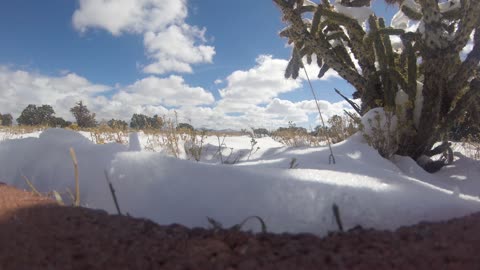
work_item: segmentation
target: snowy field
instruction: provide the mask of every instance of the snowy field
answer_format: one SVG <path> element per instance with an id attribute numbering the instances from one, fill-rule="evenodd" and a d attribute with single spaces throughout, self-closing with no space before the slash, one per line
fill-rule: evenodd
<path id="1" fill-rule="evenodd" d="M 198 162 L 184 151 L 185 140 L 179 141 L 181 151 L 175 157 L 160 144 L 153 143 L 162 139 L 141 133 L 134 133 L 124 139 L 126 144 L 111 143 L 95 145 L 90 134 L 59 129 L 49 129 L 26 134 L 14 134 L 0 133 L 0 181 L 24 189 L 30 189 L 22 176 L 26 176 L 40 192 L 74 190 L 74 168 L 69 152 L 71 147 L 75 150 L 79 165 L 81 200 L 83 206 L 104 209 L 111 213 L 117 213 L 105 177 L 106 170 L 115 187 L 121 210 L 135 217 L 147 217 L 161 224 L 180 223 L 189 226 L 209 226 L 206 217 L 211 217 L 228 227 L 240 222 L 247 216 L 258 215 L 264 219 L 270 232 L 310 232 L 321 235 L 338 229 L 332 213 L 332 204 L 338 204 L 343 224 L 347 229 L 358 225 L 380 229 L 391 229 L 424 221 L 437 221 L 465 215 L 480 210 L 480 161 L 467 157 L 459 144 L 455 146 L 455 163 L 434 174 L 425 173 L 411 158 L 395 156 L 392 161 L 384 159 L 374 150 L 367 145 L 361 135 L 357 134 L 345 141 L 332 146 L 336 164 L 329 164 L 329 147 L 286 147 L 269 137 L 258 138 L 253 146 L 250 136 L 222 137 L 205 137 L 202 146 L 203 151 Z M 259 230 L 259 225 L 252 222 L 246 229 Z"/>

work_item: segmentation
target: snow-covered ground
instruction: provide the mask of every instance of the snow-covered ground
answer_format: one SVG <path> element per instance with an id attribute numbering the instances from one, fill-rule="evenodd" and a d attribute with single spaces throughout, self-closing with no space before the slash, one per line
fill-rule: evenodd
<path id="1" fill-rule="evenodd" d="M 74 187 L 74 168 L 69 152 L 70 146 L 75 150 L 79 165 L 81 201 L 87 207 L 104 209 L 112 213 L 117 213 L 104 174 L 106 169 L 116 190 L 121 210 L 133 216 L 150 218 L 162 224 L 179 223 L 189 226 L 209 226 L 206 217 L 212 217 L 227 227 L 237 223 L 248 216 L 257 215 L 263 218 L 270 232 L 310 232 L 322 235 L 337 229 L 332 212 L 332 204 L 338 204 L 343 223 L 347 229 L 358 225 L 380 229 L 391 229 L 423 221 L 443 220 L 464 215 L 480 210 L 480 162 L 457 152 L 455 164 L 433 174 L 426 173 L 410 158 L 394 156 L 392 161 L 384 159 L 364 142 L 362 136 L 358 134 L 332 147 L 336 163 L 329 164 L 329 147 L 286 147 L 268 137 L 257 139 L 253 147 L 250 136 L 242 136 L 219 138 L 214 136 L 206 137 L 203 143 L 203 152 L 198 163 L 182 149 L 178 158 L 171 157 L 165 149 L 158 145 L 151 152 L 154 140 L 151 135 L 141 133 L 130 135 L 131 146 L 114 143 L 93 144 L 90 134 L 58 129 L 49 129 L 43 132 L 18 135 L 0 133 L 0 181 L 25 189 L 29 188 L 21 175 L 28 177 L 39 191 L 48 192 L 55 190 L 61 192 Z M 253 222 L 247 229 L 259 229 L 258 225 Z M 223 143 L 220 157 L 219 141 Z"/>

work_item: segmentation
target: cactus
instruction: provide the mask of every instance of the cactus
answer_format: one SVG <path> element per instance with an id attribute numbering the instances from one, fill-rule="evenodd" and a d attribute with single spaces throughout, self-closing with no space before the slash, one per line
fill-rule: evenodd
<path id="1" fill-rule="evenodd" d="M 303 67 L 303 57 L 309 65 L 314 54 L 317 59 L 317 64 L 320 68 L 319 77 L 323 76 L 329 69 L 333 69 L 344 79 L 356 88 L 353 98 L 360 98 L 362 102 L 360 113 L 363 114 L 372 108 L 380 106 L 395 112 L 395 96 L 399 90 L 403 90 L 408 96 L 409 101 L 405 111 L 397 154 L 408 155 L 415 159 L 430 152 L 437 141 L 445 140 L 447 132 L 455 122 L 467 112 L 476 117 L 480 116 L 480 68 L 480 7 L 476 0 L 451 0 L 451 8 L 444 9 L 445 3 L 439 3 L 435 0 L 387 1 L 387 3 L 399 5 L 399 9 L 410 21 L 421 21 L 424 27 L 414 32 L 385 26 L 384 18 L 378 18 L 373 14 L 367 19 L 368 27 L 364 27 L 360 22 L 346 14 L 339 12 L 339 4 L 345 8 L 368 8 L 374 1 L 362 0 L 336 0 L 334 5 L 328 0 L 323 0 L 318 4 L 307 1 L 283 0 L 273 0 L 283 13 L 283 19 L 289 26 L 280 33 L 294 48 L 285 76 L 296 78 L 299 74 L 298 70 Z M 460 55 L 473 32 L 474 47 L 462 62 Z M 401 49 L 393 49 L 390 36 L 397 36 L 401 41 Z M 421 109 L 417 101 L 419 83 L 423 85 L 423 102 Z M 420 118 L 415 120 L 414 109 L 416 103 Z"/>

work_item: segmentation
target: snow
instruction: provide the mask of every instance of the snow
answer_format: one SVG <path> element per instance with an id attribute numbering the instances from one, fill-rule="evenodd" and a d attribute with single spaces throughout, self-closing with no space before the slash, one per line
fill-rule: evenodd
<path id="1" fill-rule="evenodd" d="M 148 135 L 141 132 L 130 134 L 130 146 L 113 143 L 94 145 L 88 134 L 59 129 L 48 129 L 41 133 L 16 135 L 0 142 L 0 181 L 20 188 L 29 189 L 21 175 L 28 177 L 40 192 L 60 191 L 74 187 L 73 163 L 69 155 L 70 146 L 75 150 L 79 166 L 81 201 L 84 206 L 103 209 L 111 213 L 116 212 L 104 175 L 106 170 L 115 188 L 121 210 L 135 217 L 146 217 L 162 224 L 179 223 L 192 227 L 208 225 L 206 217 L 211 217 L 228 227 L 251 215 L 259 215 L 264 219 L 270 232 L 309 232 L 322 235 L 337 228 L 331 211 L 333 202 L 339 206 L 342 220 L 347 229 L 358 225 L 380 229 L 391 229 L 424 221 L 443 220 L 468 214 L 480 210 L 480 177 L 480 161 L 471 159 L 461 154 L 461 148 L 456 152 L 457 159 L 453 166 L 446 167 L 436 174 L 425 173 L 411 158 L 394 156 L 392 161 L 383 158 L 367 144 L 359 132 L 347 140 L 332 146 L 336 161 L 335 165 L 328 163 L 329 151 L 327 147 L 286 147 L 268 137 L 256 139 L 258 150 L 247 158 L 251 148 L 251 138 L 247 136 L 227 136 L 224 141 L 225 151 L 241 156 L 236 164 L 229 165 L 220 163 L 218 152 L 218 137 L 212 136 L 205 137 L 204 144 L 207 149 L 199 162 L 169 156 L 163 151 L 154 152 L 145 150 Z M 294 157 L 299 168 L 289 170 L 289 164 Z M 253 222 L 247 229 L 260 230 Z"/>
<path id="2" fill-rule="evenodd" d="M 414 0 L 404 0 L 402 3 L 402 5 L 404 5 L 408 7 L 414 11 L 419 12 L 421 12 L 421 8 L 420 4 L 419 4 Z"/>
<path id="3" fill-rule="evenodd" d="M 405 30 L 405 32 L 417 32 L 424 33 L 424 23 L 422 20 L 416 21 L 411 20 L 403 13 L 401 9 L 399 9 L 396 14 L 392 17 L 391 24 L 390 24 L 392 28 L 401 29 Z M 392 44 L 392 48 L 396 51 L 400 51 L 404 49 L 403 44 L 399 36 L 392 35 L 390 38 Z M 404 5 L 415 11 L 420 12 L 422 7 L 413 0 L 406 0 L 402 2 L 402 6 Z"/>
<path id="4" fill-rule="evenodd" d="M 370 15 L 374 14 L 373 10 L 369 7 L 347 7 L 342 5 L 340 0 L 336 0 L 336 1 L 333 5 L 335 11 L 345 15 L 358 21 L 360 25 L 364 25 L 370 16 Z"/>
<path id="5" fill-rule="evenodd" d="M 461 7 L 461 1 L 459 0 L 449 0 L 447 1 L 438 3 L 439 9 L 441 13 L 443 13 L 457 9 L 460 9 Z"/>
<path id="6" fill-rule="evenodd" d="M 410 21 L 408 17 L 400 10 L 393 16 L 393 17 L 391 21 L 391 27 L 399 29 L 407 30 Z"/>
<path id="7" fill-rule="evenodd" d="M 401 120 L 405 120 L 406 118 L 406 109 L 408 105 L 409 99 L 407 93 L 401 89 L 397 91 L 395 98 L 395 102 L 397 111 L 399 115 L 398 116 L 399 119 Z"/>
<path id="8" fill-rule="evenodd" d="M 369 135 L 367 136 L 373 137 L 376 135 L 375 132 L 376 129 L 381 129 L 385 137 L 389 137 L 389 134 L 395 133 L 397 129 L 397 125 L 398 121 L 396 116 L 391 113 L 387 112 L 382 108 L 378 107 L 379 108 L 374 108 L 369 111 L 365 113 L 361 120 L 364 130 L 363 129 L 364 134 Z"/>
<path id="9" fill-rule="evenodd" d="M 423 92 L 423 83 L 417 81 L 416 97 L 415 98 L 413 115 L 414 113 L 414 124 L 417 129 L 419 128 L 421 115 L 422 113 L 424 99 Z"/>
<path id="10" fill-rule="evenodd" d="M 141 151 L 142 149 L 141 144 L 140 146 L 139 133 L 137 132 L 131 132 L 129 138 L 129 145 L 128 150 L 131 151 Z"/>

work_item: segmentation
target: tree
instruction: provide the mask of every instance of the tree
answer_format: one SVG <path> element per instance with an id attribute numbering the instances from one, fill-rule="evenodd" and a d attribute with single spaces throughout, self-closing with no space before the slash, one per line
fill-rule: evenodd
<path id="1" fill-rule="evenodd" d="M 95 119 L 95 113 L 91 113 L 87 107 L 88 106 L 84 105 L 82 101 L 78 101 L 75 106 L 70 109 L 71 114 L 72 113 L 76 120 L 78 127 L 85 128 L 96 127 L 97 123 Z"/>
<path id="2" fill-rule="evenodd" d="M 179 123 L 176 128 L 178 130 L 188 130 L 193 131 L 194 129 L 194 128 L 191 124 L 185 123 Z"/>
<path id="3" fill-rule="evenodd" d="M 21 114 L 17 119 L 17 123 L 20 125 L 51 125 L 51 122 L 54 117 L 55 112 L 50 105 L 44 105 L 37 107 L 36 105 L 30 104 L 23 110 Z"/>
<path id="4" fill-rule="evenodd" d="M 164 123 L 163 118 L 158 116 L 159 115 L 155 115 L 152 117 L 148 118 L 148 123 L 150 128 L 157 129 L 161 129 L 163 127 Z"/>
<path id="5" fill-rule="evenodd" d="M 358 113 L 362 115 L 374 107 L 382 107 L 401 122 L 397 130 L 397 154 L 409 156 L 416 160 L 424 156 L 431 156 L 448 150 L 447 133 L 455 123 L 467 110 L 471 110 L 476 122 L 480 121 L 480 70 L 478 66 L 480 61 L 480 5 L 475 0 L 452 0 L 447 3 L 440 3 L 436 0 L 387 1 L 391 3 L 399 3 L 399 10 L 392 21 L 392 27 L 387 27 L 383 18 L 378 18 L 372 13 L 365 17 L 369 27 L 363 27 L 363 20 L 358 12 L 349 13 L 343 11 L 369 11 L 371 0 L 342 0 L 332 4 L 327 0 L 322 0 L 320 4 L 305 0 L 273 0 L 283 13 L 283 19 L 290 25 L 279 34 L 294 45 L 292 56 L 285 73 L 286 78 L 299 76 L 299 69 L 303 67 L 303 57 L 311 64 L 315 55 L 317 64 L 320 68 L 319 77 L 323 76 L 331 68 L 356 88 L 353 98 L 360 98 L 362 103 Z M 473 48 L 462 61 L 461 51 L 467 44 L 473 32 Z M 409 24 L 420 22 L 421 27 L 414 29 Z M 441 145 L 433 149 L 434 144 L 439 141 L 444 141 Z"/>
<path id="6" fill-rule="evenodd" d="M 2 126 L 11 126 L 13 123 L 13 119 L 12 115 L 8 113 L 9 114 L 0 114 L 0 122 Z"/>
<path id="7" fill-rule="evenodd" d="M 148 125 L 148 116 L 141 114 L 133 114 L 130 123 L 130 127 L 134 129 L 145 129 Z"/>
<path id="8" fill-rule="evenodd" d="M 72 122 L 64 120 L 63 118 L 59 117 L 52 117 L 50 121 L 49 125 L 53 127 L 59 127 L 64 128 L 69 126 L 73 123 Z"/>
<path id="9" fill-rule="evenodd" d="M 107 125 L 113 129 L 115 129 L 126 130 L 128 127 L 128 123 L 126 121 L 114 119 L 112 119 L 107 122 Z"/>
<path id="10" fill-rule="evenodd" d="M 269 136 L 269 134 L 270 134 L 268 130 L 264 128 L 256 128 L 258 129 L 253 129 L 253 132 L 254 136 L 260 138 L 265 136 Z"/>
<path id="11" fill-rule="evenodd" d="M 95 113 L 91 113 L 88 109 L 86 105 L 84 105 L 82 101 L 79 101 L 76 105 L 70 109 L 70 111 L 74 116 L 76 120 L 78 126 L 82 128 L 87 128 L 94 127 L 98 124 L 97 123 L 95 119 Z"/>

